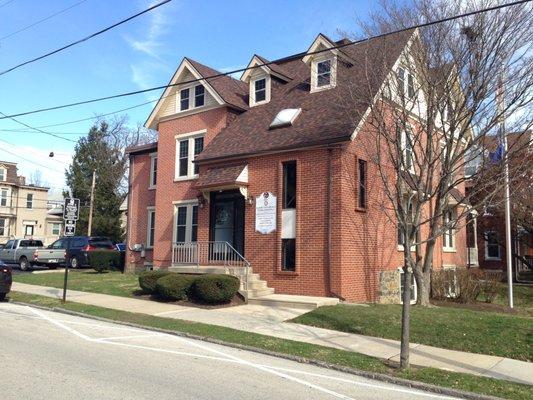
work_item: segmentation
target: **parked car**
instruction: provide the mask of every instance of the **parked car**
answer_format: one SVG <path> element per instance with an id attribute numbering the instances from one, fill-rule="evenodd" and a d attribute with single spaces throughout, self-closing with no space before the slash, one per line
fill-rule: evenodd
<path id="1" fill-rule="evenodd" d="M 42 240 L 24 239 L 12 239 L 7 242 L 0 251 L 0 261 L 2 261 L 6 264 L 15 264 L 19 265 L 21 270 L 27 270 L 35 265 L 38 265 L 34 258 L 35 251 L 44 247 Z"/>
<path id="2" fill-rule="evenodd" d="M 64 237 L 59 239 L 46 248 L 37 250 L 35 256 L 35 262 L 40 265 L 66 265 L 69 260 L 71 268 L 78 268 L 90 266 L 88 257 L 91 251 L 106 249 L 112 251 L 117 251 L 115 246 L 109 238 L 103 237 L 74 236 L 72 237 Z"/>
<path id="3" fill-rule="evenodd" d="M 0 301 L 4 300 L 7 294 L 10 292 L 12 283 L 12 272 L 11 267 L 4 263 L 0 261 Z"/>

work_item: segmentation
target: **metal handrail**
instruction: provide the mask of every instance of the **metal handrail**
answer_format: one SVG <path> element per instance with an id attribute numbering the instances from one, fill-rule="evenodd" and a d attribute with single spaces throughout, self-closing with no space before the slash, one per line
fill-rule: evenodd
<path id="1" fill-rule="evenodd" d="M 195 265 L 199 269 L 201 265 L 223 265 L 227 273 L 232 274 L 236 274 L 230 268 L 245 268 L 245 278 L 243 284 L 245 291 L 247 287 L 249 271 L 251 265 L 249 261 L 230 244 L 225 241 L 201 241 L 199 242 L 179 242 L 173 244 L 172 253 L 172 264 L 187 265 Z"/>

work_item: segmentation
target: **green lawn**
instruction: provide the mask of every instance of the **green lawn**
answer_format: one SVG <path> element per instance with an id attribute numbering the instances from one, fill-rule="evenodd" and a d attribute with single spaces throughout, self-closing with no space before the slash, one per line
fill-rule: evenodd
<path id="1" fill-rule="evenodd" d="M 427 308 L 414 306 L 411 308 L 410 337 L 412 342 L 450 349 L 478 353 L 501 356 L 527 361 L 533 360 L 533 318 L 526 316 L 450 307 L 437 307 Z M 401 305 L 346 305 L 322 307 L 295 318 L 292 322 L 352 333 L 399 340 L 401 328 Z"/>
<path id="2" fill-rule="evenodd" d="M 68 280 L 68 288 L 74 290 L 106 294 L 124 297 L 132 297 L 136 291 L 140 290 L 138 282 L 138 276 L 134 274 L 116 272 L 98 273 L 93 270 L 78 270 L 74 271 L 69 271 Z M 64 274 L 59 272 L 53 272 L 49 273 L 29 274 L 18 274 L 13 276 L 14 281 L 24 283 L 59 288 L 63 287 Z"/>
<path id="3" fill-rule="evenodd" d="M 413 368 L 403 371 L 395 369 L 378 359 L 353 352 L 346 351 L 300 342 L 293 341 L 222 327 L 173 319 L 169 319 L 141 314 L 114 310 L 71 302 L 63 304 L 58 300 L 41 296 L 13 292 L 9 295 L 13 300 L 35 305 L 72 310 L 92 316 L 96 316 L 118 321 L 139 324 L 145 326 L 197 335 L 216 339 L 231 343 L 249 346 L 265 350 L 322 361 L 327 363 L 375 373 L 383 373 L 407 379 L 463 390 L 515 400 L 522 400 L 531 399 L 533 391 L 531 386 L 494 379 L 465 374 L 451 372 L 430 368 Z"/>

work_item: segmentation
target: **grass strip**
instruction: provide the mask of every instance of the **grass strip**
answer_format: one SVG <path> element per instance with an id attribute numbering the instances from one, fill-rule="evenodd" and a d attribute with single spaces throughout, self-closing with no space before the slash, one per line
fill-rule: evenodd
<path id="1" fill-rule="evenodd" d="M 294 341 L 212 325 L 127 312 L 72 302 L 62 303 L 57 299 L 17 292 L 13 292 L 9 295 L 12 300 L 34 305 L 61 309 L 78 312 L 90 316 L 104 318 L 115 321 L 135 324 L 151 328 L 161 329 L 215 339 L 225 342 L 293 356 L 316 360 L 337 366 L 351 368 L 372 373 L 386 374 L 390 376 L 460 390 L 486 395 L 517 400 L 528 400 L 532 398 L 533 392 L 533 387 L 526 385 L 506 381 L 460 373 L 443 371 L 439 369 L 416 367 L 403 371 L 394 368 L 379 359 L 356 353 L 302 342 Z"/>

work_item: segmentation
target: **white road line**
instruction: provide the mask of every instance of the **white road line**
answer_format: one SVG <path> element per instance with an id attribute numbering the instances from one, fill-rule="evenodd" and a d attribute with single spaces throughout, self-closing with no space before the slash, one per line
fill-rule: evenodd
<path id="1" fill-rule="evenodd" d="M 90 341 L 92 341 L 90 337 L 81 333 L 70 327 L 52 318 L 47 316 L 43 313 L 37 309 L 28 306 L 27 308 L 32 312 L 37 315 L 41 317 L 51 323 L 85 340 Z"/>
<path id="2" fill-rule="evenodd" d="M 92 340 L 97 341 L 118 340 L 124 339 L 145 338 L 156 337 L 160 337 L 163 335 L 158 333 L 152 333 L 150 334 L 146 333 L 148 334 L 144 334 L 125 336 L 109 337 L 99 338 L 95 338 Z"/>
<path id="3" fill-rule="evenodd" d="M 338 398 L 349 400 L 354 400 L 353 398 L 333 391 L 323 387 L 301 379 L 289 375 L 283 372 L 288 372 L 358 385 L 373 388 L 442 399 L 454 399 L 452 397 L 412 390 L 360 382 L 344 378 L 327 375 L 260 364 L 248 361 L 224 352 L 182 337 L 161 333 L 153 334 L 128 336 L 111 338 L 92 338 L 79 332 L 60 321 L 50 317 L 38 310 L 28 306 L 26 308 L 43 319 L 89 342 L 105 344 L 171 354 L 240 364 L 252 367 L 278 376 L 331 395 Z M 206 355 L 163 349 L 155 347 L 135 345 L 126 343 L 114 342 L 112 340 L 129 338 L 134 337 L 153 337 L 151 336 L 170 337 L 186 343 L 190 345 L 222 356 L 218 357 Z M 82 323 L 86 325 L 95 326 L 88 323 Z M 106 328 L 106 326 L 98 325 L 101 327 Z"/>

